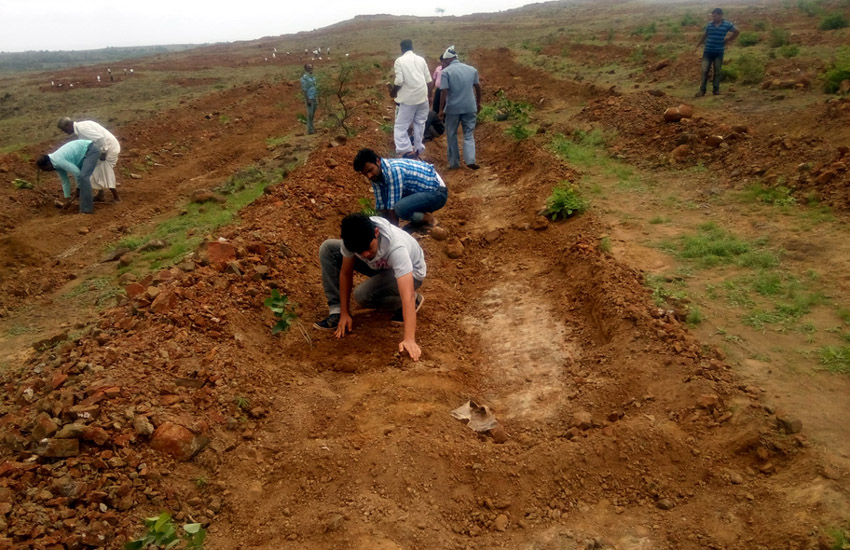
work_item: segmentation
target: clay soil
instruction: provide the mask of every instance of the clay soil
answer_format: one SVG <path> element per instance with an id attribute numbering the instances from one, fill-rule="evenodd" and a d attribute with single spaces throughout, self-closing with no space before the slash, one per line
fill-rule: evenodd
<path id="1" fill-rule="evenodd" d="M 293 115 L 302 109 L 296 82 L 254 82 L 186 101 L 178 108 L 117 128 L 127 164 L 148 162 L 153 169 L 121 186 L 123 202 L 100 204 L 91 218 L 54 209 L 55 188 L 44 177 L 35 190 L 0 190 L 0 327 L 3 331 L 0 469 L 0 548 L 116 548 L 140 533 L 141 519 L 168 510 L 182 523 L 198 521 L 208 527 L 207 549 L 315 549 L 780 549 L 830 547 L 824 530 L 845 524 L 850 513 L 845 395 L 829 397 L 824 387 L 847 388 L 846 376 L 808 384 L 804 399 L 779 399 L 774 393 L 796 391 L 800 379 L 764 380 L 686 324 L 680 311 L 655 305 L 643 281 L 652 259 L 632 232 L 615 226 L 600 208 L 566 221 L 551 222 L 538 214 L 555 184 L 581 180 L 581 170 L 553 154 L 547 143 L 552 134 L 593 127 L 617 133 L 610 153 L 643 169 L 675 176 L 690 165 L 794 179 L 846 216 L 846 142 L 829 138 L 850 113 L 843 103 L 818 103 L 805 115 L 788 113 L 785 128 L 806 126 L 808 138 L 774 132 L 775 113 L 707 111 L 682 124 L 664 123 L 661 112 L 683 101 L 654 86 L 651 70 L 637 89 L 624 90 L 550 75 L 521 62 L 511 50 L 480 48 L 469 56 L 485 78 L 485 102 L 497 91 L 534 105 L 540 128 L 534 138 L 515 142 L 498 123 L 484 122 L 476 132 L 480 170 L 446 170 L 443 138 L 429 144 L 426 156 L 447 180 L 451 199 L 438 218 L 449 239 L 418 235 L 429 265 L 416 335 L 424 354 L 418 363 L 396 352 L 402 333 L 385 312 L 357 311 L 353 333 L 340 341 L 309 326 L 326 312 L 316 251 L 325 238 L 337 236 L 340 217 L 359 208 L 370 187 L 349 165 L 361 146 L 392 155 L 392 138 L 378 127 L 393 117 L 389 100 L 375 93 L 386 77 L 375 67 L 360 73 L 351 101 L 356 138 L 329 128 L 307 137 Z M 277 169 L 300 164 L 241 212 L 239 222 L 219 229 L 177 266 L 144 274 L 106 305 L 63 298 L 92 278 L 119 279 L 114 262 L 103 262 L 107 248 L 134 229 L 176 216 L 192 192 L 216 187 L 248 165 Z M 501 427 L 479 434 L 449 414 L 469 400 L 487 406 Z M 273 337 L 274 320 L 264 303 L 274 288 L 291 299 L 299 316 L 289 330 Z M 0 157 L 3 176 L 32 178 L 28 160 L 56 143 L 39 143 Z M 188 71 L 181 81 L 188 88 L 210 83 L 191 76 L 191 51 L 136 66 Z M 241 66 L 246 55 L 220 47 L 197 53 L 203 66 Z M 588 55 L 626 57 L 629 49 L 583 49 Z M 42 441 L 71 447 L 65 457 L 50 456 Z M 611 232 L 620 239 L 613 254 L 598 245 Z M 728 138 L 724 149 L 705 145 L 711 134 Z M 811 403 L 824 409 L 825 418 L 809 422 Z M 688 144 L 688 154 L 670 161 L 671 150 Z M 282 147 L 265 141 L 283 134 L 292 138 Z M 55 429 L 78 429 L 57 443 Z M 358 32 L 377 32 L 361 20 Z"/>

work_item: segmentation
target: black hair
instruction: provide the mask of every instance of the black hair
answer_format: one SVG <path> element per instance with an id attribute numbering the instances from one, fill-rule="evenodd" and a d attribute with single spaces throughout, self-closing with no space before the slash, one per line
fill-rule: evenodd
<path id="1" fill-rule="evenodd" d="M 405 52 L 409 51 L 413 49 L 413 44 L 411 39 L 405 39 L 400 42 L 401 52 Z"/>
<path id="2" fill-rule="evenodd" d="M 355 157 L 353 163 L 354 170 L 358 172 L 362 172 L 366 163 L 378 164 L 380 158 L 372 149 L 364 148 L 359 151 Z"/>
<path id="3" fill-rule="evenodd" d="M 723 14 L 723 10 L 720 8 L 714 8 L 711 13 L 714 14 L 724 15 Z"/>
<path id="4" fill-rule="evenodd" d="M 341 237 L 345 248 L 355 253 L 361 253 L 369 249 L 372 241 L 375 237 L 375 224 L 368 216 L 360 212 L 348 215 L 341 221 Z"/>
<path id="5" fill-rule="evenodd" d="M 52 163 L 48 155 L 41 155 L 36 161 L 36 166 L 42 170 L 49 171 L 56 170 Z"/>

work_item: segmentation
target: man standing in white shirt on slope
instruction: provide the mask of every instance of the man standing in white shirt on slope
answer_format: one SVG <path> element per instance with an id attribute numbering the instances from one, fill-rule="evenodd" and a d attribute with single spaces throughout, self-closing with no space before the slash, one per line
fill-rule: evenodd
<path id="1" fill-rule="evenodd" d="M 400 42 L 402 54 L 395 62 L 394 67 L 395 78 L 394 85 L 389 87 L 390 97 L 394 98 L 397 104 L 394 131 L 396 153 L 406 158 L 417 158 L 424 151 L 423 136 L 430 106 L 433 84 L 431 75 L 425 60 L 413 52 L 412 40 L 406 39 Z M 413 144 L 411 145 L 407 130 L 413 122 Z"/>

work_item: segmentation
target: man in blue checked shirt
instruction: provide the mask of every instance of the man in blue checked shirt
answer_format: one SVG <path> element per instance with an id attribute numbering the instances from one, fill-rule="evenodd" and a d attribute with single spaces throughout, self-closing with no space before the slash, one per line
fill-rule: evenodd
<path id="1" fill-rule="evenodd" d="M 354 169 L 369 179 L 373 187 L 376 211 L 395 225 L 399 225 L 399 220 L 410 220 L 415 227 L 425 227 L 437 225 L 433 213 L 441 208 L 446 204 L 448 193 L 446 185 L 431 163 L 410 159 L 396 159 L 380 158 L 372 149 L 360 149 L 353 162 Z"/>
<path id="2" fill-rule="evenodd" d="M 713 95 L 720 95 L 719 89 L 725 45 L 733 41 L 739 35 L 739 31 L 731 22 L 724 20 L 722 8 L 715 8 L 711 13 L 712 21 L 706 25 L 704 33 L 697 45 L 697 48 L 705 42 L 705 46 L 702 61 L 702 76 L 700 89 L 695 96 L 700 97 L 705 95 L 707 88 L 708 74 L 713 65 Z M 727 33 L 731 33 L 729 37 L 726 37 Z"/>
<path id="3" fill-rule="evenodd" d="M 317 104 L 317 83 L 316 78 L 313 74 L 313 65 L 308 63 L 304 65 L 305 72 L 300 81 L 303 95 L 304 95 L 307 112 L 307 133 L 312 134 L 315 132 L 314 127 L 314 117 Z"/>

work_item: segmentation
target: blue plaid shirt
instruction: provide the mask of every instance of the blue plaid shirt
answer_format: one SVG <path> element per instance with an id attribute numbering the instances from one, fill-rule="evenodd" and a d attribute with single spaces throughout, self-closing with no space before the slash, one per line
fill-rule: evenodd
<path id="1" fill-rule="evenodd" d="M 434 166 L 426 162 L 409 159 L 389 159 L 381 158 L 380 161 L 384 182 L 372 182 L 375 199 L 375 209 L 379 211 L 392 209 L 395 203 L 404 197 L 417 193 L 437 190 L 442 187 Z"/>

